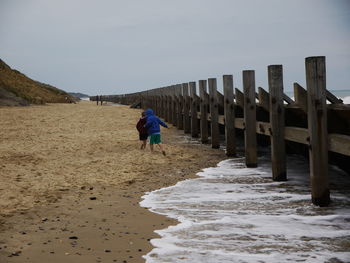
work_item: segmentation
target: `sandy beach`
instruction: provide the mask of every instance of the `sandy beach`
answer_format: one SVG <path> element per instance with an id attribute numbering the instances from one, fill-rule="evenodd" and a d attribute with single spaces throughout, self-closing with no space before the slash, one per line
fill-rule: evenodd
<path id="1" fill-rule="evenodd" d="M 0 263 L 22 262 L 144 262 L 143 256 L 152 249 L 149 240 L 157 236 L 152 231 L 177 223 L 172 220 L 149 212 L 138 204 L 145 192 L 172 185 L 181 180 L 192 178 L 203 168 L 215 165 L 225 157 L 224 152 L 204 145 L 188 145 L 183 138 L 183 132 L 174 127 L 162 130 L 163 140 L 166 146 L 167 155 L 163 156 L 159 151 L 151 154 L 148 147 L 146 151 L 139 150 L 138 134 L 135 127 L 141 111 L 124 106 L 98 105 L 92 102 L 82 101 L 76 104 L 50 104 L 43 106 L 17 107 L 0 107 L 1 128 L 0 133 Z"/>

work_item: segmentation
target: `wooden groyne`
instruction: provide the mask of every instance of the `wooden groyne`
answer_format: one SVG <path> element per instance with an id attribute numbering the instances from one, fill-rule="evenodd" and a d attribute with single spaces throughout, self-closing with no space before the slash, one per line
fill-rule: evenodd
<path id="1" fill-rule="evenodd" d="M 151 108 L 166 121 L 194 137 L 199 137 L 202 143 L 211 143 L 213 148 L 218 148 L 220 144 L 220 132 L 225 134 L 226 152 L 227 156 L 236 156 L 236 134 L 243 133 L 245 140 L 245 154 L 247 167 L 254 167 L 258 166 L 257 151 L 257 143 L 271 144 L 272 179 L 276 181 L 287 181 L 286 156 L 287 151 L 306 152 L 309 158 L 310 170 L 311 193 L 312 201 L 315 205 L 326 206 L 330 203 L 330 193 L 328 168 L 329 162 L 334 162 L 349 173 L 350 169 L 350 105 L 346 105 L 339 99 L 326 89 L 326 74 L 325 57 L 309 57 L 305 59 L 306 89 L 294 82 L 294 100 L 290 98 L 284 93 L 282 65 L 268 65 L 268 91 L 259 86 L 256 92 L 255 81 L 255 72 L 251 70 L 242 71 L 243 83 L 243 92 L 233 87 L 233 75 L 223 75 L 223 94 L 217 91 L 217 81 L 214 77 L 207 80 L 199 80 L 199 91 L 197 96 L 196 82 L 183 83 L 130 94 L 103 96 L 103 100 L 145 108 Z M 94 96 L 89 99 L 94 100 Z"/>

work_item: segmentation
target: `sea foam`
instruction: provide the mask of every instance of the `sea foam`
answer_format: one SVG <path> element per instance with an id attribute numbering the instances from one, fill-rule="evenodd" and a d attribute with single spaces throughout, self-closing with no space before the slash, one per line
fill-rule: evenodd
<path id="1" fill-rule="evenodd" d="M 180 224 L 156 231 L 162 237 L 151 241 L 155 248 L 151 252 L 144 256 L 147 263 L 160 262 L 209 262 L 213 263 L 238 262 L 350 262 L 350 185 L 348 176 L 338 169 L 331 168 L 332 205 L 322 209 L 311 204 L 310 197 L 308 164 L 303 158 L 295 156 L 290 156 L 287 163 L 291 166 L 288 170 L 288 182 L 275 182 L 271 180 L 271 172 L 270 163 L 267 158 L 259 158 L 259 168 L 246 168 L 244 164 L 244 158 L 231 159 L 220 162 L 217 167 L 207 168 L 198 174 L 199 178 L 183 181 L 173 186 L 148 193 L 143 198 L 141 205 L 148 208 L 152 211 L 178 220 Z"/>

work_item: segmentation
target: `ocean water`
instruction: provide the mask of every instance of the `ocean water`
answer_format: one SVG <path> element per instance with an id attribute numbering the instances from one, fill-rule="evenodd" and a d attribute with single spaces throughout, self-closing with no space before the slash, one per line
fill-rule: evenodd
<path id="1" fill-rule="evenodd" d="M 151 240 L 154 249 L 144 257 L 147 263 L 159 262 L 206 262 L 210 263 L 243 262 L 350 262 L 350 183 L 349 176 L 335 167 L 330 167 L 332 204 L 325 208 L 320 208 L 311 204 L 310 197 L 308 164 L 301 156 L 288 156 L 288 182 L 272 182 L 271 177 L 270 161 L 265 157 L 259 158 L 259 168 L 246 168 L 244 164 L 244 158 L 228 159 L 219 163 L 217 167 L 207 168 L 198 174 L 199 178 L 180 182 L 174 186 L 158 190 L 145 195 L 141 205 L 148 208 L 153 212 L 177 219 L 180 223 L 165 229 L 156 231 L 162 238 Z"/>

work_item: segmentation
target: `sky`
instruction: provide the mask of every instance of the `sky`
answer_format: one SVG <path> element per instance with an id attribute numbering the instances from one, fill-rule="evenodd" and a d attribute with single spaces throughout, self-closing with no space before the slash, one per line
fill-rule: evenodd
<path id="1" fill-rule="evenodd" d="M 172 0 L 0 0 L 0 58 L 10 66 L 32 78 L 69 92 L 79 92 L 91 95 L 125 94 L 187 82 L 211 78 L 218 78 L 218 90 L 222 90 L 222 75 L 232 74 L 235 87 L 242 89 L 242 70 L 255 70 L 256 86 L 267 89 L 267 66 L 277 64 L 283 65 L 284 91 L 291 91 L 294 81 L 305 87 L 305 58 L 311 56 L 326 56 L 327 86 L 329 90 L 350 89 L 350 0 Z"/>

